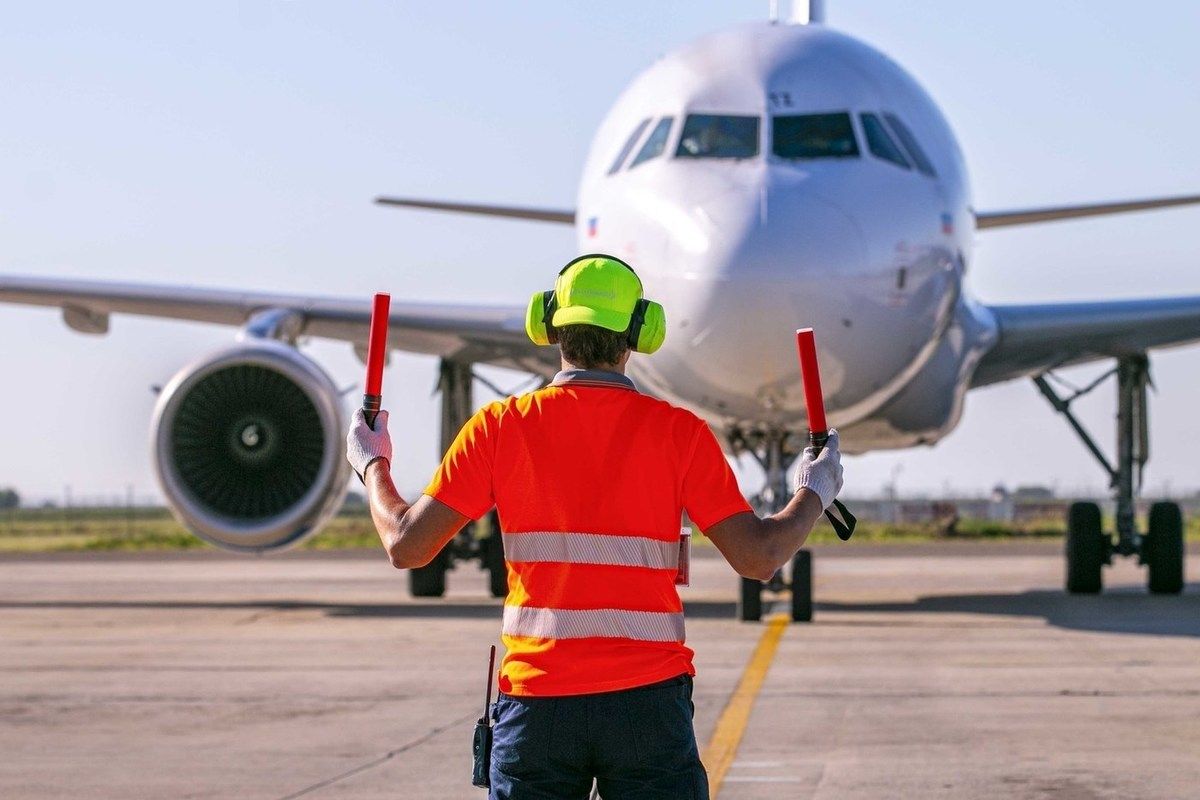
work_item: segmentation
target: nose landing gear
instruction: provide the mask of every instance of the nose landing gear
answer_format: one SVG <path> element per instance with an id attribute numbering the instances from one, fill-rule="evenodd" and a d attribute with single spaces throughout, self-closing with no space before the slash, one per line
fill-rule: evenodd
<path id="1" fill-rule="evenodd" d="M 750 433 L 735 431 L 731 436 L 734 452 L 751 454 L 764 470 L 766 478 L 763 490 L 750 501 L 759 515 L 773 514 L 783 509 L 793 496 L 787 482 L 787 470 L 803 450 L 804 445 L 800 436 L 781 431 L 773 431 Z M 760 621 L 763 613 L 763 590 L 776 593 L 791 589 L 791 617 L 794 621 L 809 622 L 813 616 L 813 562 L 811 550 L 801 549 L 793 558 L 790 565 L 790 580 L 786 580 L 781 569 L 767 582 L 740 577 L 738 616 L 741 621 Z"/>
<path id="2" fill-rule="evenodd" d="M 1150 509 L 1146 533 L 1138 532 L 1136 522 L 1136 494 L 1141 485 L 1143 469 L 1149 457 L 1147 388 L 1150 384 L 1149 362 L 1145 353 L 1118 357 L 1115 368 L 1087 386 L 1076 390 L 1068 397 L 1061 397 L 1046 378 L 1055 378 L 1051 372 L 1034 377 L 1035 384 L 1054 409 L 1062 414 L 1089 450 L 1109 475 L 1116 507 L 1115 538 L 1103 530 L 1101 511 L 1097 504 L 1088 502 L 1073 503 L 1069 511 L 1066 544 L 1066 587 L 1068 592 L 1077 594 L 1098 593 L 1102 588 L 1102 566 L 1112 563 L 1113 556 L 1136 556 L 1148 569 L 1148 589 L 1154 594 L 1179 594 L 1184 586 L 1183 516 L 1177 503 L 1157 501 Z M 1117 464 L 1113 466 L 1070 410 L 1070 403 L 1094 389 L 1114 374 L 1117 378 L 1118 400 L 1117 427 Z"/>

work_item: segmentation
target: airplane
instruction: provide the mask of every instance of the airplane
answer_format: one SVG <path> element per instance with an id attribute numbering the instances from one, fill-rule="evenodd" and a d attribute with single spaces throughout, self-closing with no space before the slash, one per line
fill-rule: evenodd
<path id="1" fill-rule="evenodd" d="M 818 332 L 828 415 L 850 453 L 934 444 L 956 428 L 969 390 L 1016 379 L 1032 379 L 1055 411 L 1063 415 L 1110 477 L 1117 512 L 1114 532 L 1105 530 L 1097 503 L 1074 503 L 1067 514 L 1067 591 L 1101 592 L 1103 567 L 1119 555 L 1147 564 L 1149 591 L 1173 595 L 1183 588 L 1183 522 L 1178 504 L 1155 503 L 1140 526 L 1135 503 L 1147 455 L 1149 351 L 1200 341 L 1200 296 L 991 306 L 965 293 L 976 231 L 1200 203 L 1200 195 L 1000 211 L 975 210 L 959 143 L 936 103 L 900 65 L 870 45 L 825 23 L 823 3 L 799 1 L 790 18 L 742 24 L 703 37 L 661 57 L 628 85 L 599 127 L 585 163 L 574 210 L 379 196 L 381 205 L 574 225 L 579 253 L 608 252 L 635 264 L 648 292 L 669 311 L 669 335 L 658 354 L 632 359 L 629 373 L 642 389 L 693 411 L 709 423 L 731 455 L 751 454 L 763 467 L 767 483 L 753 501 L 761 512 L 775 511 L 790 497 L 786 475 L 805 443 L 806 415 L 790 330 L 810 326 Z M 0 275 L 0 302 L 59 307 L 67 327 L 85 334 L 106 334 L 113 313 L 206 322 L 238 328 L 236 342 L 183 367 L 160 392 L 152 424 L 153 455 L 161 489 L 178 518 L 192 532 L 218 547 L 244 552 L 278 551 L 311 535 L 338 509 L 348 490 L 341 395 L 324 370 L 296 347 L 300 336 L 347 341 L 363 356 L 371 302 L 293 294 Z M 443 448 L 473 411 L 474 364 L 501 365 L 544 380 L 557 370 L 557 352 L 534 346 L 524 334 L 525 292 L 507 302 L 468 306 L 397 300 L 391 307 L 390 347 L 439 357 Z M 1117 455 L 1111 462 L 1075 417 L 1054 372 L 1064 366 L 1111 361 L 1118 388 Z M 502 544 L 494 512 L 482 537 L 462 533 L 427 567 L 409 571 L 414 596 L 442 596 L 446 571 L 456 560 L 478 558 L 497 597 L 506 592 Z M 802 550 L 791 565 L 792 617 L 812 618 L 811 555 Z M 763 583 L 742 579 L 738 614 L 743 621 L 761 618 Z M 766 588 L 786 586 L 780 574 Z"/>

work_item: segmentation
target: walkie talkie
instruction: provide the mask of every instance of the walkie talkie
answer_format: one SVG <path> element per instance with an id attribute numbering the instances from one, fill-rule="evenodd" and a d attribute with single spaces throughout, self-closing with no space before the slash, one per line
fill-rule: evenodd
<path id="1" fill-rule="evenodd" d="M 490 722 L 490 710 L 492 703 L 492 681 L 496 648 L 493 644 L 490 648 L 489 663 L 484 712 L 477 722 L 474 730 L 473 749 L 473 767 L 472 784 L 477 787 L 484 788 L 490 788 L 490 763 L 492 744 L 492 730 Z"/>

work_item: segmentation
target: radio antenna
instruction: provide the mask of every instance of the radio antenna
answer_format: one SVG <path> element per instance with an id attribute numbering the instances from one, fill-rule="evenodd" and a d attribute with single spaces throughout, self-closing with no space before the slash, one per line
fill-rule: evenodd
<path id="1" fill-rule="evenodd" d="M 496 649 L 495 645 L 490 645 L 489 663 L 486 688 L 485 717 L 492 703 L 492 682 Z"/>

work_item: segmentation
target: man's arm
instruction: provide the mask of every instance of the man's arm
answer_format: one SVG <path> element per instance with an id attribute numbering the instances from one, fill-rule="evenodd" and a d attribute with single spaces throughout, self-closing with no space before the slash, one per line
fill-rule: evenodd
<path id="1" fill-rule="evenodd" d="M 369 463 L 364 478 L 370 511 L 376 529 L 394 567 L 399 569 L 426 566 L 471 518 L 427 495 L 422 495 L 411 506 L 398 494 L 391 476 L 389 462 L 381 458 Z"/>
<path id="2" fill-rule="evenodd" d="M 752 512 L 737 513 L 712 525 L 705 533 L 735 570 L 742 576 L 767 581 L 803 546 L 813 527 L 841 490 L 843 482 L 843 472 L 840 462 L 839 437 L 836 430 L 831 430 L 825 446 L 819 453 L 812 447 L 806 448 L 798 465 L 795 482 L 795 494 L 783 510 L 766 518 L 760 518 Z"/>
<path id="3" fill-rule="evenodd" d="M 762 519 L 752 512 L 744 512 L 733 515 L 717 523 L 704 532 L 734 569 L 742 576 L 765 581 L 770 579 L 778 569 L 788 562 L 803 545 L 822 513 L 823 507 L 820 497 L 812 490 L 804 488 L 797 493 L 783 510 Z"/>
<path id="4" fill-rule="evenodd" d="M 411 506 L 398 494 L 390 473 L 392 445 L 388 429 L 388 411 L 379 411 L 374 428 L 367 424 L 362 409 L 356 411 L 347 436 L 347 459 L 364 483 L 371 515 L 381 541 L 395 568 L 412 568 L 427 565 L 470 519 L 447 505 L 424 494 Z"/>

